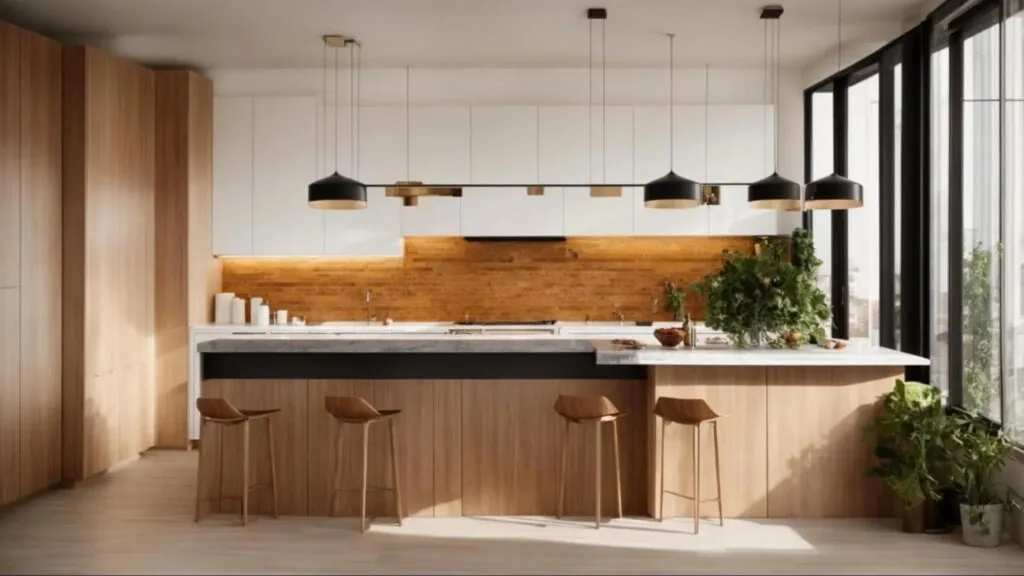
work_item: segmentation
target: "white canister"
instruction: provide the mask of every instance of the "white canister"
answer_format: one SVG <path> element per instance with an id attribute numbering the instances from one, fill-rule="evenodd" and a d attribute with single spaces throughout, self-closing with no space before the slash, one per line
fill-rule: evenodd
<path id="1" fill-rule="evenodd" d="M 261 305 L 263 304 L 263 298 L 259 297 L 252 297 L 249 301 L 249 322 L 252 324 L 257 324 L 259 310 Z"/>
<path id="2" fill-rule="evenodd" d="M 260 326 L 270 326 L 270 307 L 265 304 L 261 304 L 257 312 L 256 319 L 256 324 Z"/>
<path id="3" fill-rule="evenodd" d="M 287 310 L 277 310 L 276 313 L 275 321 L 277 325 L 287 325 L 288 321 L 288 314 Z"/>
<path id="4" fill-rule="evenodd" d="M 246 324 L 246 308 L 244 299 L 236 297 L 232 302 L 231 313 L 231 324 L 238 325 L 242 325 Z"/>
<path id="5" fill-rule="evenodd" d="M 235 298 L 235 294 L 228 292 L 214 294 L 214 324 L 231 324 L 231 312 L 232 304 Z"/>

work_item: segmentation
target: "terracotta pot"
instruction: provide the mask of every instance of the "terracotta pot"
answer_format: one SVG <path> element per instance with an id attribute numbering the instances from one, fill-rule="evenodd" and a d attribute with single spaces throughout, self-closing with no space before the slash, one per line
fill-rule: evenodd
<path id="1" fill-rule="evenodd" d="M 925 511 L 926 503 L 911 509 L 904 509 L 902 515 L 902 531 L 905 533 L 915 533 L 913 534 L 923 533 L 925 529 Z"/>

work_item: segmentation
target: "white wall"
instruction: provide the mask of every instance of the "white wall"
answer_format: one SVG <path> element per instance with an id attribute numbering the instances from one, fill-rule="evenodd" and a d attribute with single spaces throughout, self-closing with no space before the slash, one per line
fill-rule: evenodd
<path id="1" fill-rule="evenodd" d="M 412 69 L 410 99 L 413 105 L 582 105 L 588 102 L 588 69 Z M 324 79 L 322 70 L 222 70 L 209 71 L 216 95 L 318 95 L 322 93 Z M 780 79 L 780 138 L 779 161 L 781 174 L 798 181 L 803 179 L 803 129 L 802 92 L 805 87 L 801 71 L 783 70 Z M 609 69 L 607 73 L 607 105 L 663 105 L 668 101 L 668 69 Z M 708 93 L 712 104 L 754 104 L 767 102 L 764 90 L 764 71 L 760 69 L 711 69 Z M 366 105 L 404 105 L 406 69 L 364 69 L 361 75 L 361 104 Z M 677 69 L 675 73 L 675 103 L 681 105 L 702 105 L 705 100 L 705 71 L 701 69 Z M 349 90 L 346 62 L 343 58 L 338 81 L 342 104 L 348 102 Z M 595 70 L 593 77 L 595 106 L 600 104 L 601 71 Z M 328 74 L 328 93 L 333 92 L 333 76 Z M 753 133 L 761 134 L 760 126 L 751 128 Z"/>

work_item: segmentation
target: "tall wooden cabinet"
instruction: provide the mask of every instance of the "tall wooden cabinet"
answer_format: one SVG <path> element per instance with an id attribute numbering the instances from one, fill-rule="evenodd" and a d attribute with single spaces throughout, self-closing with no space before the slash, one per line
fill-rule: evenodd
<path id="1" fill-rule="evenodd" d="M 154 256 L 155 148 L 155 83 L 153 71 L 85 46 L 65 46 L 63 50 L 63 172 L 64 183 L 63 324 L 63 471 L 65 479 L 75 481 L 92 476 L 151 447 L 154 443 L 155 379 Z"/>
<path id="2" fill-rule="evenodd" d="M 58 43 L 0 21 L 0 506 L 57 484 L 61 478 L 61 312 L 61 242 L 62 238 L 61 185 L 61 47 Z"/>

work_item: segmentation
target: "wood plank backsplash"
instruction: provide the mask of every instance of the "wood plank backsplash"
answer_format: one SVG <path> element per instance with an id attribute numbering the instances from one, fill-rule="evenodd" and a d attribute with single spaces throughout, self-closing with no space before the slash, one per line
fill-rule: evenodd
<path id="1" fill-rule="evenodd" d="M 754 251 L 754 237 L 607 237 L 573 238 L 557 243 L 518 242 L 502 243 L 469 242 L 457 237 L 405 239 L 405 257 L 393 259 L 257 258 L 224 258 L 222 270 L 222 289 L 245 298 L 259 296 L 267 300 L 273 310 L 287 309 L 290 314 L 314 322 L 366 319 L 365 291 L 372 291 L 371 314 L 380 320 L 389 317 L 396 321 L 517 320 L 616 320 L 614 309 L 617 304 L 628 320 L 666 320 L 672 317 L 664 308 L 663 282 L 691 283 L 720 268 L 723 250 Z M 699 302 L 691 296 L 686 306 L 695 319 L 703 317 Z"/>

